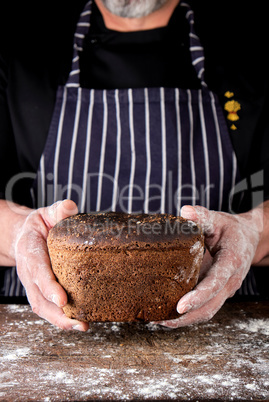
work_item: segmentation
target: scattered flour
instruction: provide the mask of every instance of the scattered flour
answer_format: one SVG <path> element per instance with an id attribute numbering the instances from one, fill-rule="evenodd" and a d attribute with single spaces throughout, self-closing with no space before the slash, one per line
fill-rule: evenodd
<path id="1" fill-rule="evenodd" d="M 150 331 L 158 331 L 160 328 L 161 327 L 157 324 L 151 323 L 147 323 L 146 325 L 145 323 L 145 328 L 146 328 Z M 166 329 L 169 330 L 169 328 Z"/>
<path id="2" fill-rule="evenodd" d="M 190 249 L 190 254 L 196 253 L 196 252 L 200 251 L 202 245 L 200 241 L 197 241 Z"/>
<path id="3" fill-rule="evenodd" d="M 246 384 L 245 387 L 250 390 L 256 390 L 257 388 L 256 384 Z"/>
<path id="4" fill-rule="evenodd" d="M 74 385 L 76 381 L 71 373 L 69 373 L 66 371 L 61 370 L 58 370 L 54 371 L 50 371 L 42 373 L 39 374 L 39 380 L 40 386 L 55 383 L 60 384 L 64 384 L 74 386 Z"/>
<path id="5" fill-rule="evenodd" d="M 204 376 L 200 375 L 196 377 L 198 382 L 202 382 L 201 383 L 213 385 L 214 383 L 214 379 L 213 379 L 208 376 Z"/>
<path id="6" fill-rule="evenodd" d="M 31 349 L 29 348 L 19 348 L 14 351 L 15 352 L 8 353 L 1 357 L 0 358 L 0 362 L 3 361 L 16 361 L 21 358 L 25 357 L 30 354 Z"/>
<path id="7" fill-rule="evenodd" d="M 93 325 L 87 334 L 69 334 L 51 326 L 40 319 L 36 320 L 37 328 L 28 327 L 30 321 L 21 320 L 18 315 L 15 321 L 6 323 L 4 339 L 9 339 L 16 327 L 26 334 L 29 347 L 19 348 L 13 350 L 1 348 L 0 363 L 0 397 L 7 395 L 16 386 L 21 393 L 22 385 L 15 382 L 21 369 L 22 358 L 26 363 L 27 370 L 25 377 L 27 388 L 30 373 L 43 391 L 46 402 L 67 399 L 71 396 L 79 400 L 89 398 L 130 400 L 139 399 L 197 399 L 197 395 L 203 395 L 204 399 L 215 397 L 227 400 L 254 399 L 258 397 L 262 400 L 269 399 L 269 375 L 268 360 L 265 355 L 266 343 L 265 337 L 259 335 L 269 335 L 269 319 L 250 319 L 243 322 L 234 321 L 230 327 L 229 336 L 221 334 L 217 323 L 202 324 L 208 333 L 200 338 L 202 343 L 197 350 L 185 348 L 185 354 L 181 350 L 181 339 L 186 346 L 189 331 L 193 331 L 199 340 L 199 326 L 188 329 L 179 330 L 176 340 L 178 347 L 173 349 L 166 340 L 171 338 L 169 332 L 175 333 L 170 328 L 161 328 L 155 324 L 145 324 L 143 331 L 150 331 L 156 343 L 162 344 L 162 349 L 155 350 L 154 345 L 145 343 L 141 328 L 141 345 L 143 342 L 144 349 L 133 340 L 138 336 L 130 331 L 128 337 L 124 338 L 124 326 L 120 323 Z M 86 364 L 85 355 L 81 355 L 81 363 L 73 366 L 63 365 L 63 361 L 53 354 L 56 343 L 68 357 L 71 353 L 79 363 L 81 350 L 89 357 Z M 31 309 L 27 306 L 17 307 L 13 305 L 7 307 L 15 313 L 29 313 Z M 123 356 L 126 347 L 132 348 L 134 355 L 127 364 Z M 162 367 L 150 367 L 153 357 L 158 358 L 161 353 Z M 234 331 L 238 337 L 238 349 L 229 344 L 230 334 L 233 341 Z M 51 354 L 47 356 L 41 353 L 43 341 Z M 244 350 L 251 344 L 252 352 L 245 359 Z M 97 359 L 102 362 L 105 368 L 99 368 L 94 364 Z M 232 352 L 236 356 L 236 360 L 230 358 Z M 148 354 L 140 355 L 145 348 Z M 120 366 L 121 361 L 125 361 L 125 367 Z M 248 381 L 243 375 L 248 372 Z M 33 357 L 37 368 L 33 368 Z M 221 358 L 225 363 L 220 366 Z M 212 374 L 212 364 L 215 368 Z M 255 338 L 255 342 L 249 342 Z M 23 400 L 22 394 L 19 400 Z"/>
<path id="8" fill-rule="evenodd" d="M 166 398 L 177 400 L 179 396 L 187 398 L 192 396 L 193 389 L 199 390 L 204 397 L 210 397 L 217 392 L 221 396 L 227 396 L 227 386 L 229 389 L 230 401 L 236 397 L 240 400 L 246 395 L 243 390 L 238 388 L 240 384 L 231 375 L 225 374 L 218 374 L 211 377 L 204 375 L 195 375 L 179 372 L 177 376 L 174 374 L 168 379 L 164 379 L 162 374 L 155 372 L 153 376 L 148 376 L 143 374 L 143 370 L 136 370 L 135 373 L 128 369 L 122 378 L 120 383 L 113 380 L 119 377 L 120 370 L 105 370 L 87 368 L 80 378 L 75 378 L 67 372 L 60 371 L 46 378 L 53 387 L 62 386 L 71 386 L 76 384 L 81 398 L 95 394 L 101 397 L 112 398 L 118 397 L 122 400 L 126 400 L 133 399 L 134 396 L 139 399 L 153 399 Z M 247 392 L 253 392 L 255 396 L 259 389 L 259 385 L 255 383 L 243 385 Z M 114 382 L 113 388 L 110 384 Z"/>
<path id="9" fill-rule="evenodd" d="M 111 325 L 111 330 L 115 332 L 120 332 L 121 329 L 119 324 L 117 323 L 113 323 L 112 327 Z"/>
<path id="10" fill-rule="evenodd" d="M 269 335 L 269 319 L 249 319 L 248 321 L 244 322 L 236 323 L 237 327 L 248 332 L 255 333 L 260 333 L 264 335 Z"/>
<path id="11" fill-rule="evenodd" d="M 29 312 L 29 306 L 27 305 L 21 305 L 11 304 L 7 306 L 7 307 L 10 312 L 18 313 L 22 313 Z"/>

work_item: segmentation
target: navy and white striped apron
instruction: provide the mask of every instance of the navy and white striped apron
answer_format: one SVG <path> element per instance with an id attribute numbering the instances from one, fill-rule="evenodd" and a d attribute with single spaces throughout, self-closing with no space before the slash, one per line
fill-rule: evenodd
<path id="1" fill-rule="evenodd" d="M 58 90 L 56 106 L 51 127 L 40 165 L 39 176 L 38 206 L 48 205 L 60 199 L 69 198 L 76 202 L 80 212 L 101 211 L 111 211 L 162 213 L 166 212 L 178 215 L 182 204 L 199 204 L 211 209 L 226 210 L 229 194 L 237 178 L 237 165 L 223 113 L 216 97 L 207 87 L 204 80 L 204 53 L 198 37 L 194 31 L 193 13 L 185 2 L 179 5 L 186 8 L 186 15 L 190 28 L 189 38 L 192 61 L 202 85 L 200 90 L 184 90 L 177 88 L 146 88 L 103 90 L 88 89 L 80 87 L 80 69 L 79 58 L 83 48 L 83 41 L 90 25 L 91 1 L 86 4 L 80 17 L 75 35 L 72 68 L 66 85 Z"/>
<path id="2" fill-rule="evenodd" d="M 76 201 L 80 212 L 103 211 L 112 211 L 179 214 L 181 206 L 185 204 L 198 204 L 214 210 L 227 210 L 230 192 L 238 179 L 237 163 L 221 107 L 215 94 L 208 89 L 204 79 L 204 53 L 199 39 L 194 30 L 193 12 L 186 3 L 182 2 L 178 6 L 186 8 L 186 17 L 190 27 L 189 38 L 192 63 L 201 82 L 201 89 L 159 88 L 147 88 L 104 90 L 89 89 L 80 87 L 80 55 L 83 50 L 83 41 L 90 27 L 91 7 L 92 1 L 89 0 L 80 16 L 75 34 L 72 67 L 66 85 L 58 88 L 55 108 L 45 148 L 40 161 L 36 192 L 36 207 L 49 205 L 58 200 L 67 198 Z"/>

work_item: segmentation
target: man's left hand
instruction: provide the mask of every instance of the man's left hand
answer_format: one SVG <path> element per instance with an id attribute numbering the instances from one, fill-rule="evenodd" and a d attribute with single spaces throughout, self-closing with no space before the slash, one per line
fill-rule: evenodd
<path id="1" fill-rule="evenodd" d="M 181 211 L 182 217 L 189 219 L 200 225 L 205 236 L 205 241 L 206 251 L 200 273 L 198 284 L 193 290 L 182 297 L 178 303 L 177 308 L 178 313 L 182 314 L 178 319 L 160 322 L 162 325 L 173 328 L 185 326 L 210 320 L 222 306 L 227 298 L 231 298 L 240 287 L 250 268 L 255 258 L 263 229 L 263 212 L 262 208 L 258 208 L 243 214 L 234 215 L 221 212 L 209 211 L 208 209 L 198 206 L 194 207 L 190 206 L 184 206 Z"/>

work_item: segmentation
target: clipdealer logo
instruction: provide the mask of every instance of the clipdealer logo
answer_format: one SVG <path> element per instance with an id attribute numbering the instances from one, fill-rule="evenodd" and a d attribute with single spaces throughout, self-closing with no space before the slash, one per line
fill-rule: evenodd
<path id="1" fill-rule="evenodd" d="M 62 183 L 57 181 L 51 172 L 45 175 L 30 173 L 20 173 L 11 178 L 6 188 L 6 198 L 12 201 L 16 188 L 22 188 L 23 179 L 34 184 L 31 189 L 31 194 L 34 208 L 38 208 L 51 205 L 59 200 L 67 199 L 71 199 L 75 201 L 78 207 L 79 211 L 98 211 L 107 212 L 117 210 L 127 213 L 167 213 L 179 215 L 181 206 L 188 204 L 193 205 L 200 205 L 207 206 L 207 201 L 210 197 L 209 194 L 214 192 L 215 184 L 211 183 L 207 185 L 200 183 L 196 185 L 186 182 L 178 187 L 174 172 L 170 169 L 167 173 L 166 185 L 162 186 L 160 183 L 152 182 L 143 186 L 129 183 L 125 185 L 120 186 L 113 176 L 104 173 L 101 175 L 102 187 L 101 191 L 98 191 L 99 173 L 88 173 L 86 182 L 80 185 L 76 183 Z M 105 197 L 103 202 L 101 195 L 103 191 Z M 97 194 L 92 197 L 97 188 Z"/>
<path id="2" fill-rule="evenodd" d="M 250 208 L 256 207 L 264 202 L 264 170 L 259 171 L 254 173 L 247 178 L 243 179 L 237 183 L 235 185 L 230 192 L 228 199 L 228 212 L 234 214 L 233 205 L 234 197 L 243 199 L 244 195 L 248 194 Z M 209 190 L 214 190 L 214 186 L 212 183 L 209 189 L 201 185 L 199 189 L 195 188 L 190 184 L 185 184 L 179 189 L 177 189 L 174 194 L 170 188 L 168 194 L 167 213 L 171 213 L 173 208 L 180 210 L 179 202 L 183 205 L 189 204 L 206 206 L 204 202 L 206 198 L 206 195 Z M 32 188 L 33 204 L 37 207 L 46 206 L 50 205 L 59 200 L 67 198 L 66 195 L 67 185 L 63 186 L 58 185 L 59 194 L 55 199 L 55 193 L 53 189 L 53 184 L 48 184 L 46 191 L 47 195 L 44 202 L 40 201 L 43 197 L 44 189 L 39 188 L 43 185 L 39 183 L 37 187 L 36 196 Z M 36 174 L 31 172 L 25 172 L 13 176 L 6 185 L 5 199 L 9 201 L 14 201 L 14 195 L 16 186 L 25 180 L 32 183 L 36 181 Z M 126 190 L 124 187 L 123 191 L 118 193 L 117 201 L 121 211 L 128 213 L 129 212 L 124 203 L 129 200 L 126 194 Z M 83 193 L 83 189 L 76 185 L 75 184 L 74 190 L 77 195 L 79 200 L 86 196 Z M 183 193 L 183 190 L 186 190 L 195 195 L 192 202 L 192 196 L 185 196 L 179 197 L 179 193 Z M 145 198 L 144 189 L 140 188 L 140 198 L 142 202 Z M 159 195 L 155 195 L 151 198 L 157 199 L 161 198 L 160 194 Z M 145 212 L 152 213 L 158 213 L 161 211 L 150 211 L 149 209 Z M 107 210 L 101 212 L 108 212 L 114 209 L 110 206 Z M 138 211 L 131 211 L 138 213 L 143 213 L 146 209 Z M 157 188 L 158 184 L 155 190 L 161 192 L 162 188 Z M 86 210 L 92 210 L 86 206 Z"/>

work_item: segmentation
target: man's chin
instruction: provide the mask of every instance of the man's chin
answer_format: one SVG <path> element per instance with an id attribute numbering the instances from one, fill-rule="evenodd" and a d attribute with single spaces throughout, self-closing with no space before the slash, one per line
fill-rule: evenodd
<path id="1" fill-rule="evenodd" d="M 105 7 L 112 13 L 118 16 L 125 18 L 139 18 L 144 17 L 161 8 L 168 0 L 100 0 Z"/>

